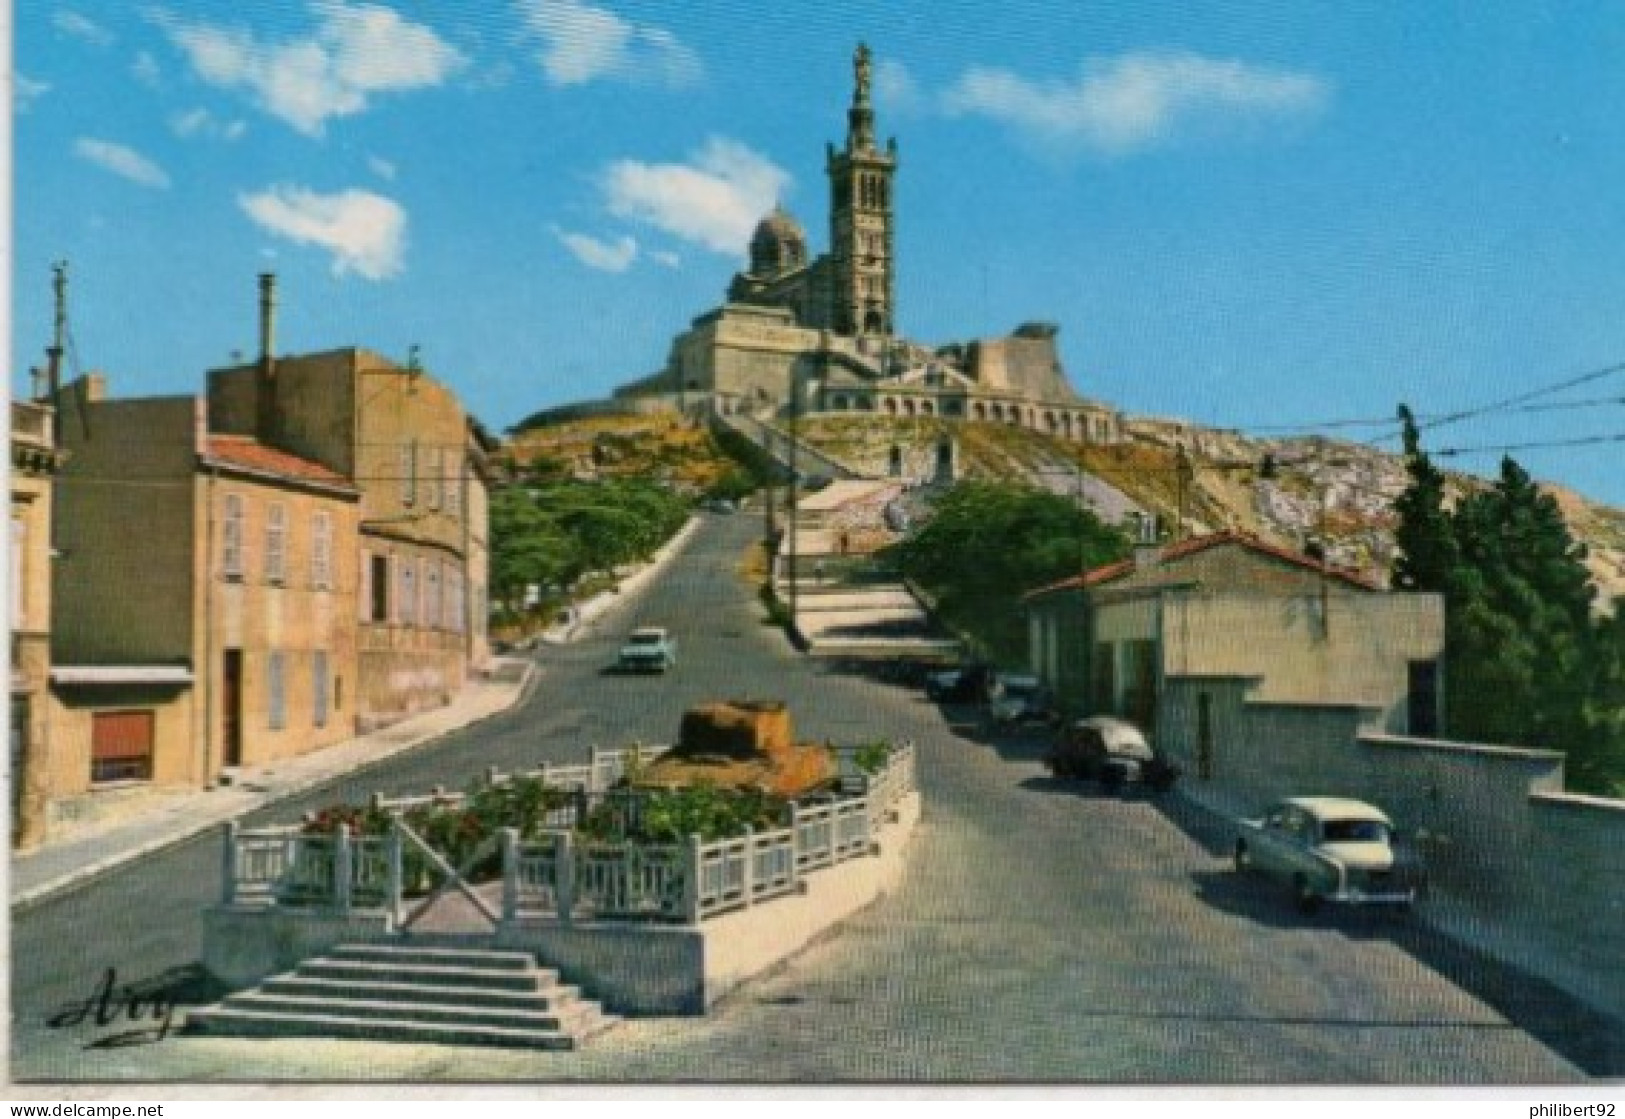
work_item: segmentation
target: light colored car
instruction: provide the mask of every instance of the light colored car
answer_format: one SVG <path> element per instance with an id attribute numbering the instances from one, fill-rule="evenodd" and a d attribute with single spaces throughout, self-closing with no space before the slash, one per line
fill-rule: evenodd
<path id="1" fill-rule="evenodd" d="M 664 627 L 642 627 L 633 631 L 618 651 L 617 666 L 624 671 L 649 671 L 664 672 L 677 666 L 677 642 Z"/>
<path id="2" fill-rule="evenodd" d="M 1421 879 L 1419 866 L 1395 856 L 1393 823 L 1383 811 L 1362 801 L 1341 797 L 1307 796 L 1279 800 L 1259 819 L 1243 820 L 1233 855 L 1238 872 L 1260 872 L 1287 884 L 1300 911 L 1312 912 L 1324 901 L 1355 905 L 1411 905 L 1417 898 Z"/>

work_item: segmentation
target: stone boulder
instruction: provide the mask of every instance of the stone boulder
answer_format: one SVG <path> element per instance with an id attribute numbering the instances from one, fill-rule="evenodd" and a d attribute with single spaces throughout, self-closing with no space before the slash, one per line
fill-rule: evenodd
<path id="1" fill-rule="evenodd" d="M 683 713 L 678 741 L 673 748 L 637 775 L 636 784 L 655 788 L 704 783 L 723 788 L 756 787 L 785 798 L 796 798 L 832 781 L 838 772 L 834 756 L 826 746 L 814 743 L 795 744 L 787 705 L 780 701 L 734 700 L 701 704 Z"/>

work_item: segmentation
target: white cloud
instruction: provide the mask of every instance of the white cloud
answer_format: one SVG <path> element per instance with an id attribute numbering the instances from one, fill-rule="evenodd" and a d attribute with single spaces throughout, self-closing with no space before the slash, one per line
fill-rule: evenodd
<path id="1" fill-rule="evenodd" d="M 164 12 L 152 16 L 204 80 L 222 88 L 247 90 L 263 109 L 308 135 L 320 135 L 329 119 L 362 113 L 373 95 L 405 92 L 438 86 L 468 63 L 464 55 L 425 25 L 410 22 L 389 8 L 365 3 L 350 5 L 337 0 L 312 0 L 319 25 L 310 37 L 278 43 L 262 42 L 243 29 L 184 22 Z"/>
<path id="2" fill-rule="evenodd" d="M 168 119 L 169 128 L 178 136 L 185 138 L 201 136 L 231 140 L 239 139 L 246 130 L 245 122 L 239 121 L 222 122 L 205 108 L 196 108 L 189 111 L 173 113 Z"/>
<path id="3" fill-rule="evenodd" d="M 923 100 L 921 92 L 912 75 L 905 65 L 895 59 L 883 59 L 875 66 L 875 99 L 882 107 L 901 112 L 912 112 L 921 107 Z"/>
<path id="4" fill-rule="evenodd" d="M 53 14 L 52 23 L 60 31 L 94 45 L 104 47 L 110 45 L 114 40 L 112 34 L 95 22 L 75 12 L 68 10 L 60 10 Z"/>
<path id="5" fill-rule="evenodd" d="M 157 87 L 161 82 L 162 76 L 160 68 L 152 54 L 146 51 L 141 51 L 137 55 L 130 71 L 138 81 L 149 87 Z"/>
<path id="6" fill-rule="evenodd" d="M 47 83 L 31 79 L 19 72 L 13 72 L 13 101 L 16 111 L 20 113 L 27 112 L 34 101 L 51 90 L 51 86 Z"/>
<path id="7" fill-rule="evenodd" d="M 1210 59 L 1186 52 L 1149 52 L 1086 61 L 1073 81 L 1036 83 L 1009 71 L 982 67 L 970 68 L 942 98 L 948 113 L 981 115 L 1007 123 L 1040 140 L 1088 146 L 1110 154 L 1123 154 L 1167 140 L 1177 129 L 1199 121 L 1294 117 L 1317 112 L 1330 94 L 1326 83 L 1311 75 L 1248 65 L 1239 61 Z"/>
<path id="8" fill-rule="evenodd" d="M 317 246 L 331 252 L 334 275 L 354 272 L 367 279 L 382 280 L 400 273 L 404 261 L 406 213 L 395 201 L 367 191 L 355 189 L 324 195 L 299 186 L 278 185 L 257 194 L 239 195 L 239 205 L 260 227 L 297 243 Z"/>
<path id="9" fill-rule="evenodd" d="M 77 155 L 107 170 L 141 185 L 159 189 L 170 187 L 170 177 L 155 163 L 127 146 L 91 138 L 81 138 L 76 141 L 74 150 Z"/>
<path id="10" fill-rule="evenodd" d="M 648 252 L 649 257 L 657 263 L 665 267 L 674 269 L 681 268 L 681 258 L 677 253 L 661 250 Z"/>
<path id="11" fill-rule="evenodd" d="M 699 80 L 704 70 L 697 54 L 666 29 L 633 23 L 607 10 L 576 0 L 516 0 L 516 6 L 529 34 L 542 42 L 537 58 L 549 83 L 558 86 L 582 84 L 604 77 L 636 82 L 650 82 L 670 87 L 683 87 Z"/>
<path id="12" fill-rule="evenodd" d="M 633 237 L 624 235 L 612 241 L 604 240 L 585 234 L 556 229 L 552 230 L 558 238 L 581 263 L 598 270 L 615 273 L 624 272 L 638 257 L 638 246 Z"/>
<path id="13" fill-rule="evenodd" d="M 623 218 L 640 221 L 718 253 L 736 255 L 744 251 L 756 224 L 781 196 L 791 180 L 787 172 L 740 143 L 713 136 L 688 164 L 652 164 L 624 159 L 608 167 L 601 182 L 610 212 Z"/>
<path id="14" fill-rule="evenodd" d="M 396 177 L 397 171 L 396 164 L 375 155 L 368 155 L 367 160 L 367 166 L 377 175 L 386 180 L 393 181 Z"/>

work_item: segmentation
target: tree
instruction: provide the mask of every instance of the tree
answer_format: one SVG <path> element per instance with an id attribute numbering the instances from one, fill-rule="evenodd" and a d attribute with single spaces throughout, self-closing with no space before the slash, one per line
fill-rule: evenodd
<path id="1" fill-rule="evenodd" d="M 1568 784 L 1580 790 L 1610 794 L 1625 780 L 1625 717 L 1620 714 L 1625 683 L 1625 623 L 1593 619 L 1595 588 L 1585 564 L 1586 549 L 1573 540 L 1558 506 L 1513 459 L 1505 458 L 1495 485 L 1465 497 L 1453 513 L 1444 509 L 1444 477 L 1421 451 L 1413 416 L 1401 407 L 1410 486 L 1397 501 L 1395 584 L 1399 589 L 1442 592 L 1446 610 L 1445 723 L 1452 737 L 1558 750 L 1566 754 Z"/>
<path id="2" fill-rule="evenodd" d="M 1444 475 L 1420 448 L 1419 434 L 1411 409 L 1401 404 L 1398 413 L 1403 425 L 1404 455 L 1410 485 L 1395 503 L 1400 522 L 1394 535 L 1398 552 L 1393 569 L 1393 583 L 1397 588 L 1420 591 L 1446 591 L 1451 577 L 1460 563 L 1451 517 L 1445 507 L 1446 483 Z"/>

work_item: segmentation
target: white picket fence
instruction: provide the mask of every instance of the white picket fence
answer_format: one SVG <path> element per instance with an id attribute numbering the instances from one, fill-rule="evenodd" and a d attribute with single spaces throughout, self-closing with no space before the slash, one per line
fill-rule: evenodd
<path id="1" fill-rule="evenodd" d="M 580 842 L 570 829 L 577 821 L 577 807 L 557 810 L 540 836 L 525 840 L 511 827 L 500 832 L 502 898 L 499 921 L 653 920 L 688 924 L 799 890 L 803 876 L 870 853 L 878 830 L 894 816 L 898 801 L 916 788 L 916 750 L 911 742 L 893 746 L 876 774 L 859 775 L 845 758 L 851 793 L 792 805 L 787 827 L 705 843 L 696 836 L 676 845 Z M 437 854 L 400 819 L 405 810 L 423 804 L 459 805 L 466 796 L 438 791 L 424 796 L 373 799 L 372 804 L 393 815 L 393 827 L 385 836 L 353 836 L 343 827 L 330 834 L 309 834 L 303 825 L 247 830 L 234 823 L 227 827 L 221 892 L 225 903 L 343 911 L 384 908 L 400 923 L 410 921 L 402 868 L 412 847 L 433 860 Z M 635 747 L 619 751 L 594 751 L 585 765 L 546 767 L 520 776 L 543 777 L 550 785 L 581 792 L 583 805 L 602 795 L 633 766 L 658 756 L 665 750 Z M 456 867 L 441 886 L 473 891 Z M 494 783 L 514 779 L 492 771 L 487 777 Z"/>

